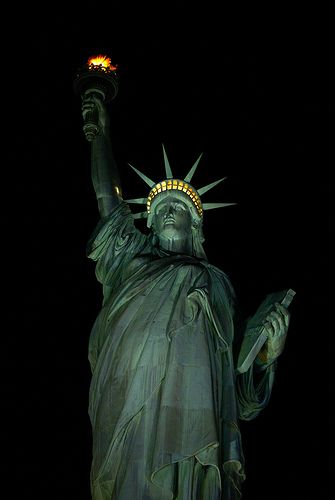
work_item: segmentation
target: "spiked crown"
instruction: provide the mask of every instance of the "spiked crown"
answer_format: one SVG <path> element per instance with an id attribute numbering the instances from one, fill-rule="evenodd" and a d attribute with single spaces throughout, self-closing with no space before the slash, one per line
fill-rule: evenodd
<path id="1" fill-rule="evenodd" d="M 137 169 L 130 164 L 130 166 L 144 181 L 151 188 L 147 198 L 141 198 L 126 200 L 129 203 L 146 205 L 146 211 L 134 214 L 134 218 L 148 218 L 147 226 L 150 227 L 154 210 L 154 204 L 165 196 L 172 196 L 180 198 L 188 205 L 197 220 L 202 220 L 204 210 L 220 208 L 237 204 L 235 203 L 202 203 L 200 196 L 207 192 L 221 182 L 227 178 L 225 177 L 220 179 L 199 189 L 195 189 L 190 183 L 196 170 L 202 156 L 202 152 L 183 180 L 174 177 L 171 169 L 164 145 L 162 145 L 163 149 L 164 160 L 166 179 L 156 183 L 150 179 Z"/>

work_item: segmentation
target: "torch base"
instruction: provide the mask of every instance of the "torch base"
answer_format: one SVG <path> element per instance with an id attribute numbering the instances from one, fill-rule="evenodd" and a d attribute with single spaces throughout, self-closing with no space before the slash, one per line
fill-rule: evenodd
<path id="1" fill-rule="evenodd" d="M 92 71 L 85 70 L 79 73 L 74 81 L 74 90 L 79 96 L 83 96 L 87 91 L 96 91 L 104 96 L 104 101 L 107 102 L 113 100 L 116 96 L 118 92 L 118 78 L 115 73 L 116 72 Z"/>

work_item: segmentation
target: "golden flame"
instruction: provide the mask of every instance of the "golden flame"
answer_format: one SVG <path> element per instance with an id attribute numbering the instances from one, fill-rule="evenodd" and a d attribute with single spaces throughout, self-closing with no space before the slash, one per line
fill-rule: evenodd
<path id="1" fill-rule="evenodd" d="M 88 65 L 91 69 L 95 69 L 95 67 L 98 69 L 105 71 L 115 71 L 117 68 L 117 66 L 112 65 L 111 60 L 112 59 L 104 55 L 95 55 L 97 56 L 93 56 L 88 59 Z"/>

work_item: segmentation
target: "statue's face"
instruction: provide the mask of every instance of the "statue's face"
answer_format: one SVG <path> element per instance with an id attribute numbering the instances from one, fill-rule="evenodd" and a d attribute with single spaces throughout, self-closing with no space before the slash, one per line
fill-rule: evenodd
<path id="1" fill-rule="evenodd" d="M 189 236 L 191 232 L 192 218 L 188 207 L 184 202 L 177 198 L 169 197 L 158 203 L 155 208 L 154 223 L 155 232 L 161 237 L 171 239 L 180 239 Z"/>

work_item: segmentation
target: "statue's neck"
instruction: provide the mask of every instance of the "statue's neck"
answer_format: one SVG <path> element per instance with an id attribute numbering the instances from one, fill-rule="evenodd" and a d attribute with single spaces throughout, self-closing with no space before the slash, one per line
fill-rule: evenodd
<path id="1" fill-rule="evenodd" d="M 185 254 L 192 255 L 192 239 L 190 236 L 183 238 L 169 238 L 158 236 L 159 243 L 159 247 L 164 250 L 169 252 Z"/>

